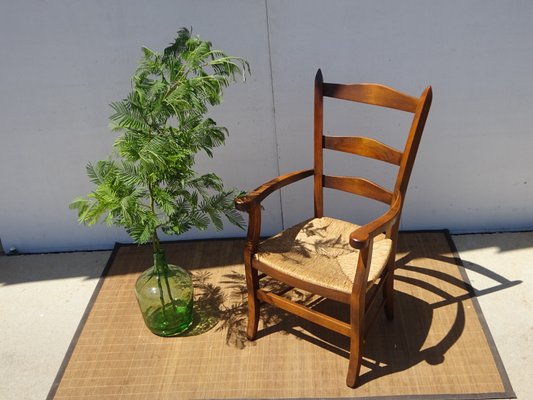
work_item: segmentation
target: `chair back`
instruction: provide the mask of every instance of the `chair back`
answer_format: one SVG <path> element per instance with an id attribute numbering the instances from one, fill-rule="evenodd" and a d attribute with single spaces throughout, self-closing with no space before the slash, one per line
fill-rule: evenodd
<path id="1" fill-rule="evenodd" d="M 337 189 L 376 200 L 391 205 L 396 194 L 400 194 L 402 199 L 402 206 L 418 148 L 431 103 L 432 97 L 432 90 L 429 85 L 418 98 L 410 96 L 383 85 L 366 83 L 360 84 L 346 84 L 324 83 L 320 68 L 315 76 L 314 99 L 314 209 L 315 217 L 323 217 L 324 210 L 323 201 L 323 187 Z M 324 136 L 323 128 L 324 97 L 328 97 L 394 109 L 404 111 L 413 114 L 411 125 L 403 150 L 399 150 L 371 138 L 355 136 Z M 378 160 L 398 166 L 398 170 L 394 190 L 391 191 L 370 180 L 359 177 L 347 176 L 335 176 L 325 175 L 323 169 L 323 153 L 324 149 L 334 150 L 353 154 Z"/>

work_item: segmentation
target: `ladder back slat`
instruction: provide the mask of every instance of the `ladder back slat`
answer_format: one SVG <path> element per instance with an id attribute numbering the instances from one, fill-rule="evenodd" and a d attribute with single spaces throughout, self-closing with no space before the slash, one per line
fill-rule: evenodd
<path id="1" fill-rule="evenodd" d="M 323 175 L 323 186 L 328 188 L 340 190 L 373 199 L 390 205 L 392 201 L 392 193 L 386 189 L 371 181 L 366 179 L 356 177 L 336 176 L 331 176 Z"/>
<path id="2" fill-rule="evenodd" d="M 402 93 L 383 85 L 375 84 L 345 84 L 323 83 L 323 95 L 329 97 L 341 99 L 386 107 L 413 113 L 417 110 L 418 99 Z"/>
<path id="3" fill-rule="evenodd" d="M 374 139 L 362 137 L 357 137 L 323 136 L 324 142 L 323 147 L 327 149 L 341 151 L 375 159 L 393 164 L 399 166 L 400 164 L 403 153 Z"/>

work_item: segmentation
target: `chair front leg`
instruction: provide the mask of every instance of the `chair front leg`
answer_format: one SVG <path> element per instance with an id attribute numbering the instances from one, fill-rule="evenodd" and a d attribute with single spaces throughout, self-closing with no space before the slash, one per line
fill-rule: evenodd
<path id="1" fill-rule="evenodd" d="M 260 312 L 260 302 L 257 296 L 257 291 L 259 287 L 258 271 L 252 265 L 253 257 L 257 250 L 259 242 L 261 222 L 261 210 L 259 204 L 253 204 L 249 212 L 249 221 L 247 241 L 244 252 L 245 275 L 246 279 L 248 303 L 248 322 L 246 335 L 249 340 L 254 340 L 257 334 Z"/>
<path id="2" fill-rule="evenodd" d="M 257 290 L 259 287 L 258 271 L 250 266 L 245 266 L 246 272 L 246 279 L 248 295 L 248 319 L 246 335 L 249 340 L 255 340 L 257 333 L 260 314 L 260 303 L 257 297 Z"/>
<path id="3" fill-rule="evenodd" d="M 347 386 L 354 388 L 361 369 L 362 354 L 362 350 L 364 339 L 365 311 L 365 307 L 367 283 L 368 276 L 372 254 L 372 243 L 365 248 L 360 250 L 357 268 L 350 300 L 350 355 L 348 371 L 346 381 Z"/>
<path id="4" fill-rule="evenodd" d="M 364 304 L 362 307 L 358 306 L 351 306 L 351 315 L 352 321 L 351 321 L 350 344 L 350 354 L 348 370 L 346 381 L 347 386 L 354 388 L 356 385 L 357 379 L 360 373 L 362 357 L 362 351 L 364 332 Z"/>

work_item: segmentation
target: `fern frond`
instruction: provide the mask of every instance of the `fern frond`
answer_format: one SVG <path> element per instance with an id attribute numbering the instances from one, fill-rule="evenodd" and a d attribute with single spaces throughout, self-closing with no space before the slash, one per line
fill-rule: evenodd
<path id="1" fill-rule="evenodd" d="M 213 48 L 212 43 L 191 35 L 191 30 L 183 28 L 178 31 L 176 39 L 161 52 L 142 47 L 142 55 L 131 81 L 132 89 L 124 99 L 111 103 L 110 129 L 121 133 L 114 143 L 114 154 L 108 159 L 87 165 L 87 175 L 96 188 L 86 196 L 74 199 L 69 207 L 78 211 L 78 222 L 90 225 L 100 222 L 123 226 L 136 243 L 145 243 L 156 238 L 159 228 L 167 233 L 182 234 L 193 228 L 204 230 L 211 224 L 217 229 L 222 229 L 224 216 L 230 223 L 242 226 L 242 219 L 233 206 L 234 193 L 224 189 L 221 179 L 215 173 L 199 174 L 194 170 L 195 155 L 202 151 L 212 158 L 213 149 L 224 144 L 228 131 L 206 116 L 210 107 L 222 101 L 223 89 L 233 82 L 238 74 L 246 75 L 250 71 L 248 63 L 241 58 L 233 57 Z"/>
<path id="2" fill-rule="evenodd" d="M 118 131 L 116 130 L 130 129 L 138 131 L 145 131 L 150 129 L 148 125 L 145 121 L 143 117 L 137 111 L 132 108 L 131 104 L 124 100 L 123 101 L 111 103 L 111 107 L 115 110 L 115 113 L 110 116 L 112 130 Z"/>

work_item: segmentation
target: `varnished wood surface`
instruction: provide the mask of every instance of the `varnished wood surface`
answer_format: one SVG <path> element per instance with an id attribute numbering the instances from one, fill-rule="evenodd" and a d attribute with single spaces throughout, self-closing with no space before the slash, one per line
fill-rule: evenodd
<path id="1" fill-rule="evenodd" d="M 422 135 L 432 102 L 432 89 L 429 85 L 423 92 L 420 97 L 407 139 L 404 152 L 400 166 L 394 190 L 400 192 L 404 198 L 407 189 Z"/>
<path id="2" fill-rule="evenodd" d="M 358 250 L 369 246 L 369 239 L 380 233 L 389 231 L 394 225 L 398 225 L 402 201 L 401 196 L 398 194 L 390 209 L 381 216 L 367 224 L 366 224 L 350 234 L 350 245 Z M 395 226 L 394 235 L 397 236 L 398 227 Z M 397 242 L 393 237 L 393 243 Z"/>
<path id="3" fill-rule="evenodd" d="M 275 306 L 300 317 L 313 321 L 326 328 L 349 337 L 351 333 L 350 324 L 339 320 L 294 302 L 270 292 L 259 290 L 258 293 L 258 298 L 263 301 Z"/>
<path id="4" fill-rule="evenodd" d="M 247 333 L 249 338 L 255 338 L 257 334 L 260 301 L 270 303 L 327 328 L 339 332 L 339 325 L 332 324 L 330 319 L 290 302 L 258 290 L 257 269 L 291 286 L 304 289 L 340 301 L 348 301 L 350 305 L 350 358 L 346 384 L 352 388 L 356 385 L 360 369 L 363 340 L 365 329 L 365 310 L 369 309 L 372 298 L 366 298 L 368 273 L 372 255 L 373 238 L 382 233 L 392 240 L 392 248 L 380 284 L 383 289 L 385 312 L 390 319 L 393 314 L 393 277 L 396 243 L 403 202 L 432 99 L 431 87 L 427 87 L 420 97 L 416 98 L 379 84 L 346 84 L 324 83 L 322 73 L 319 69 L 314 81 L 314 160 L 313 169 L 294 172 L 274 179 L 236 201 L 236 207 L 251 214 L 247 242 L 244 252 L 245 267 L 247 280 L 249 308 Z M 350 245 L 360 250 L 357 263 L 352 293 L 348 300 L 327 288 L 317 287 L 313 283 L 273 270 L 252 257 L 258 248 L 261 219 L 260 202 L 273 191 L 313 174 L 314 215 L 319 218 L 324 216 L 323 187 L 337 189 L 379 201 L 391 205 L 386 213 L 350 234 Z M 323 136 L 324 113 L 324 97 L 330 97 L 405 111 L 414 114 L 403 152 L 371 138 Z M 394 187 L 391 191 L 363 177 L 345 176 L 331 176 L 324 173 L 323 149 L 341 151 L 390 163 L 399 167 Z"/>
<path id="5" fill-rule="evenodd" d="M 390 205 L 393 196 L 391 192 L 371 181 L 363 178 L 342 176 L 333 176 L 323 175 L 323 186 L 328 188 L 340 190 L 379 201 Z"/>
<path id="6" fill-rule="evenodd" d="M 319 218 L 324 216 L 323 195 L 323 184 L 322 180 L 323 170 L 323 152 L 322 150 L 323 144 L 323 79 L 321 70 L 319 69 L 316 74 L 314 84 L 314 168 L 314 216 Z"/>
<path id="7" fill-rule="evenodd" d="M 312 169 L 307 170 L 296 171 L 275 178 L 269 181 L 252 191 L 243 196 L 236 199 L 236 208 L 242 211 L 247 211 L 249 208 L 251 203 L 259 203 L 271 193 L 285 186 L 312 175 L 314 174 Z"/>
<path id="8" fill-rule="evenodd" d="M 324 96 L 347 100 L 396 109 L 414 113 L 419 103 L 419 99 L 406 95 L 386 86 L 377 84 L 344 84 L 324 83 L 323 90 Z"/>
<path id="9" fill-rule="evenodd" d="M 261 262 L 258 260 L 253 260 L 253 268 L 265 273 L 269 276 L 288 285 L 331 299 L 343 303 L 349 304 L 351 298 L 347 294 L 330 288 L 319 286 L 310 282 L 303 281 L 293 277 L 293 276 L 283 273 L 278 270 L 272 268 L 266 264 Z"/>
<path id="10" fill-rule="evenodd" d="M 326 149 L 341 151 L 374 159 L 386 162 L 399 166 L 403 155 L 401 152 L 372 138 L 361 137 L 331 136 L 323 136 L 324 142 L 323 147 Z"/>

